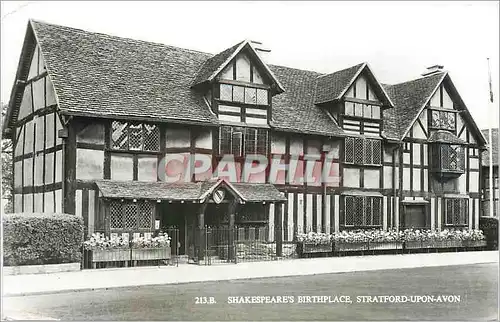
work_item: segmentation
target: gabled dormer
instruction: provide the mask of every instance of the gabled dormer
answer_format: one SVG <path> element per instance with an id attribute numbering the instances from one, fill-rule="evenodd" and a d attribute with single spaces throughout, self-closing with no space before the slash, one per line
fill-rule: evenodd
<path id="1" fill-rule="evenodd" d="M 244 41 L 208 59 L 199 71 L 192 88 L 203 92 L 213 112 L 218 115 L 220 121 L 225 122 L 267 125 L 271 115 L 271 97 L 284 91 L 283 87 L 268 67 L 250 41 Z"/>
<path id="2" fill-rule="evenodd" d="M 347 133 L 376 136 L 381 134 L 383 126 L 383 110 L 387 108 L 392 108 L 393 105 L 389 97 L 374 75 L 367 63 L 363 63 L 328 75 L 320 76 L 318 80 L 315 103 L 324 108 L 326 112 L 330 114 L 344 130 Z"/>

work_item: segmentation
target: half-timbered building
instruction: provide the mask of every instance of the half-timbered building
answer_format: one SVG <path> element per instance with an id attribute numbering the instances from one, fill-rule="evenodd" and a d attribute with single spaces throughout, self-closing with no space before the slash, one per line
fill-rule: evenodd
<path id="1" fill-rule="evenodd" d="M 498 217 L 500 195 L 499 178 L 498 148 L 498 128 L 493 128 L 492 133 L 491 142 L 488 143 L 488 149 L 492 149 L 492 159 L 490 160 L 489 150 L 484 151 L 482 155 L 482 189 L 483 201 L 482 216 L 493 216 Z M 492 166 L 492 179 L 493 177 L 492 185 L 493 193 L 490 193 L 490 182 L 489 184 L 490 176 L 490 161 Z M 489 130 L 481 130 L 485 138 L 489 138 Z M 490 212 L 490 201 L 493 197 L 493 207 Z"/>
<path id="2" fill-rule="evenodd" d="M 292 241 L 298 232 L 318 231 L 327 232 L 364 228 L 403 229 L 409 227 L 440 229 L 451 227 L 477 228 L 480 211 L 481 150 L 485 141 L 447 72 L 437 65 L 417 79 L 391 85 L 381 84 L 366 62 L 329 74 L 267 64 L 258 44 L 248 41 L 241 42 L 215 55 L 154 43 L 122 38 L 34 21 L 29 21 L 3 132 L 14 141 L 14 208 L 16 212 L 63 212 L 83 216 L 88 234 L 94 231 L 150 233 L 162 226 L 173 225 L 179 227 L 183 240 L 181 251 L 187 251 L 197 226 L 212 225 L 267 227 L 277 241 Z M 246 176 L 249 155 L 265 156 L 265 171 Z M 235 179 L 219 166 L 225 155 L 233 155 Z M 169 183 L 166 172 L 171 171 L 185 180 Z M 209 165 L 203 173 L 197 172 L 198 162 L 209 159 Z M 177 160 L 180 170 L 169 168 L 171 159 Z M 335 180 L 323 180 L 325 167 Z M 178 155 L 196 157 L 178 160 Z"/>

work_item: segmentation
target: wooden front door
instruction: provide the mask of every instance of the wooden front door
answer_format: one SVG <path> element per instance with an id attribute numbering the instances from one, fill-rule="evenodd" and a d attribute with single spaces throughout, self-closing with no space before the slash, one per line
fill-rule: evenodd
<path id="1" fill-rule="evenodd" d="M 430 229 L 430 220 L 427 219 L 427 210 L 425 204 L 420 204 L 418 205 L 405 205 L 405 219 L 404 223 L 405 228 L 418 228 L 420 229 L 425 228 Z"/>

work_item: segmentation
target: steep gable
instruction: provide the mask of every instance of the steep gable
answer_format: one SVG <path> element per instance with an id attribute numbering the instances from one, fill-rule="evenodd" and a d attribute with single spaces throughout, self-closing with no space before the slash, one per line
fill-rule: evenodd
<path id="1" fill-rule="evenodd" d="M 222 73 L 227 73 L 231 66 L 232 63 L 236 63 L 244 57 L 250 61 L 260 70 L 260 74 L 266 77 L 273 93 L 275 94 L 284 92 L 285 90 L 281 83 L 271 70 L 261 58 L 248 40 L 246 40 L 234 46 L 233 46 L 210 58 L 204 63 L 202 67 L 196 75 L 193 85 L 195 88 L 212 81 Z M 250 81 L 250 79 L 243 79 L 243 81 Z"/>
<path id="2" fill-rule="evenodd" d="M 485 144 L 485 140 L 456 89 L 447 72 L 438 72 L 413 80 L 393 85 L 383 85 L 395 103 L 395 108 L 384 116 L 384 120 L 386 120 L 386 131 L 402 139 L 409 134 L 416 122 L 422 123 L 426 116 L 424 112 L 427 106 L 445 110 L 456 110 L 460 112 L 457 117 L 457 135 L 459 138 L 463 129 L 467 126 L 471 134 L 470 138 L 461 137 L 465 140 L 481 145 Z"/>
<path id="3" fill-rule="evenodd" d="M 318 77 L 315 100 L 315 104 L 320 104 L 338 100 L 345 96 L 362 98 L 368 100 L 375 100 L 383 102 L 387 106 L 392 107 L 393 104 L 389 96 L 378 81 L 367 63 L 363 63 L 329 74 Z M 355 94 L 357 84 L 359 86 L 358 95 Z"/>

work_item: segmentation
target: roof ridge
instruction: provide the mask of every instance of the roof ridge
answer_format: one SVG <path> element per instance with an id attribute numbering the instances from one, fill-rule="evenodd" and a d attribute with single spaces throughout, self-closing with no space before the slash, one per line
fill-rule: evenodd
<path id="1" fill-rule="evenodd" d="M 321 75 L 325 75 L 326 74 L 317 71 L 300 68 L 293 67 L 281 65 L 272 64 L 268 64 L 269 67 L 273 67 L 284 68 L 296 70 L 300 71 L 313 73 Z"/>
<path id="2" fill-rule="evenodd" d="M 324 77 L 330 75 L 341 72 L 345 71 L 352 68 L 356 67 L 360 68 L 363 65 L 367 64 L 366 62 L 362 62 L 355 65 L 350 66 L 339 70 L 329 73 L 318 76 L 318 78 Z"/>
<path id="3" fill-rule="evenodd" d="M 390 87 L 404 84 L 419 80 L 426 78 L 433 77 L 433 76 L 446 74 L 449 72 L 445 71 L 440 71 L 429 75 L 421 76 L 416 78 L 401 82 L 393 84 L 382 84 Z"/>
<path id="4" fill-rule="evenodd" d="M 201 51 L 187 48 L 179 47 L 158 42 L 153 41 L 149 41 L 127 37 L 120 36 L 98 32 L 92 31 L 87 30 L 79 28 L 62 25 L 47 22 L 42 20 L 34 19 L 29 18 L 29 21 L 38 24 L 51 26 L 63 29 L 67 29 L 68 31 L 75 32 L 97 35 L 111 40 L 120 41 L 127 43 L 133 42 L 159 46 L 166 47 L 183 51 L 188 52 L 206 55 L 213 56 L 217 54 L 215 54 Z"/>

